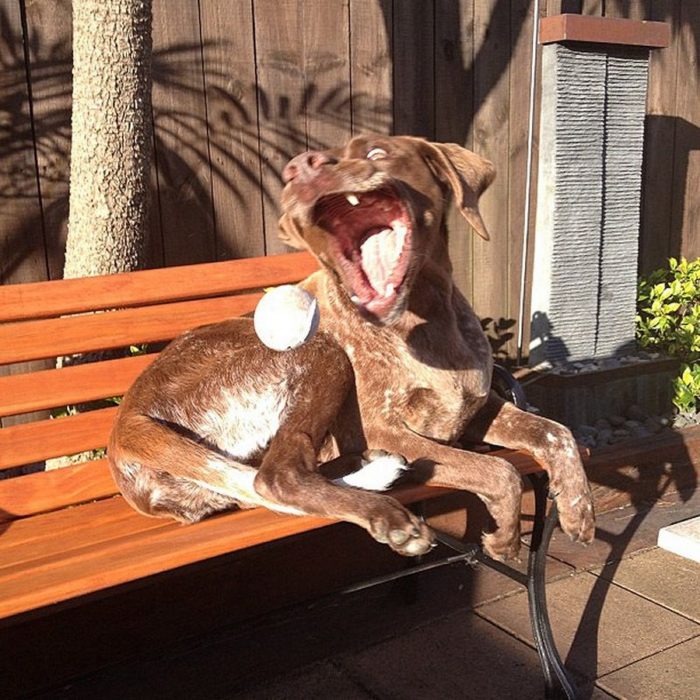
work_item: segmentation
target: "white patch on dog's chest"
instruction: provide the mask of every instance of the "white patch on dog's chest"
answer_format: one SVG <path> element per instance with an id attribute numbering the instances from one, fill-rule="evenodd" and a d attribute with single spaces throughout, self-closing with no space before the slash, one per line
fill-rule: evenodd
<path id="1" fill-rule="evenodd" d="M 216 407 L 207 411 L 201 419 L 201 433 L 236 459 L 243 461 L 261 452 L 279 430 L 289 403 L 289 394 L 287 388 L 287 382 L 284 380 L 260 390 L 249 390 L 243 389 L 236 391 L 225 389 Z"/>

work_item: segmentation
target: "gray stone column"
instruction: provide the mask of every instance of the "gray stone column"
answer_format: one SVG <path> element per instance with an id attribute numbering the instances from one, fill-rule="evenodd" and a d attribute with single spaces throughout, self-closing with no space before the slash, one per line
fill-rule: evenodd
<path id="1" fill-rule="evenodd" d="M 537 211 L 531 315 L 530 364 L 607 356 L 633 346 L 643 144 L 649 49 L 643 46 L 572 42 L 567 40 L 544 45 L 542 57 L 542 90 Z M 581 20 L 605 22 L 604 18 L 566 16 Z M 648 25 L 657 23 L 628 22 L 632 25 Z M 595 26 L 592 35 L 601 35 Z"/>

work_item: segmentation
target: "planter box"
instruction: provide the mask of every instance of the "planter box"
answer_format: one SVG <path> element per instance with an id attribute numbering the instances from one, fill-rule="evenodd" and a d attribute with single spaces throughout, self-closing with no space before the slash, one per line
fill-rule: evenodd
<path id="1" fill-rule="evenodd" d="M 548 372 L 532 371 L 520 379 L 524 386 L 528 402 L 539 409 L 544 416 L 551 418 L 571 427 L 584 424 L 592 425 L 597 419 L 615 415 L 624 415 L 626 409 L 633 405 L 637 405 L 650 415 L 668 414 L 672 409 L 672 383 L 678 372 L 679 361 L 671 359 L 660 359 L 608 369 L 603 369 L 572 375 L 564 375 Z"/>

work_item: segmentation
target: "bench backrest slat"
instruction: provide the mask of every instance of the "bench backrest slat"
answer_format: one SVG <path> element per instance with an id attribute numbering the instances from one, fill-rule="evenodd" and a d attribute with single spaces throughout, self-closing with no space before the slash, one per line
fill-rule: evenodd
<path id="1" fill-rule="evenodd" d="M 48 458 L 70 455 L 89 450 L 105 447 L 118 408 L 114 407 L 95 410 L 55 419 L 44 420 L 7 427 L 0 430 L 0 470 L 36 462 Z"/>
<path id="2" fill-rule="evenodd" d="M 150 354 L 118 359 L 22 374 L 0 377 L 0 417 L 32 412 L 123 395 L 136 378 L 158 355 L 154 353 Z"/>
<path id="3" fill-rule="evenodd" d="M 0 364 L 5 364 L 122 347 L 135 344 L 168 340 L 193 327 L 245 314 L 254 310 L 261 293 L 211 298 L 84 315 L 44 320 L 9 323 L 0 325 Z"/>
<path id="4" fill-rule="evenodd" d="M 0 522 L 7 521 L 60 509 L 76 504 L 98 500 L 114 495 L 117 490 L 107 465 L 106 458 L 82 463 L 51 471 L 34 473 L 12 479 L 0 480 Z"/>
<path id="5" fill-rule="evenodd" d="M 319 266 L 308 252 L 169 268 L 86 278 L 0 286 L 0 322 L 43 318 L 104 309 L 156 304 L 181 300 L 226 295 L 233 293 L 296 282 L 314 272 Z"/>

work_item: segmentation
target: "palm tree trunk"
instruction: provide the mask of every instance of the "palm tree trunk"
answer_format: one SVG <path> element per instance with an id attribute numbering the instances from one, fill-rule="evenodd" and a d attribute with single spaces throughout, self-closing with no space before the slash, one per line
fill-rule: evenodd
<path id="1" fill-rule="evenodd" d="M 78 277 L 134 270 L 144 265 L 145 243 L 148 225 L 149 175 L 152 149 L 151 96 L 151 0 L 73 0 L 73 92 L 69 222 L 64 277 Z"/>

